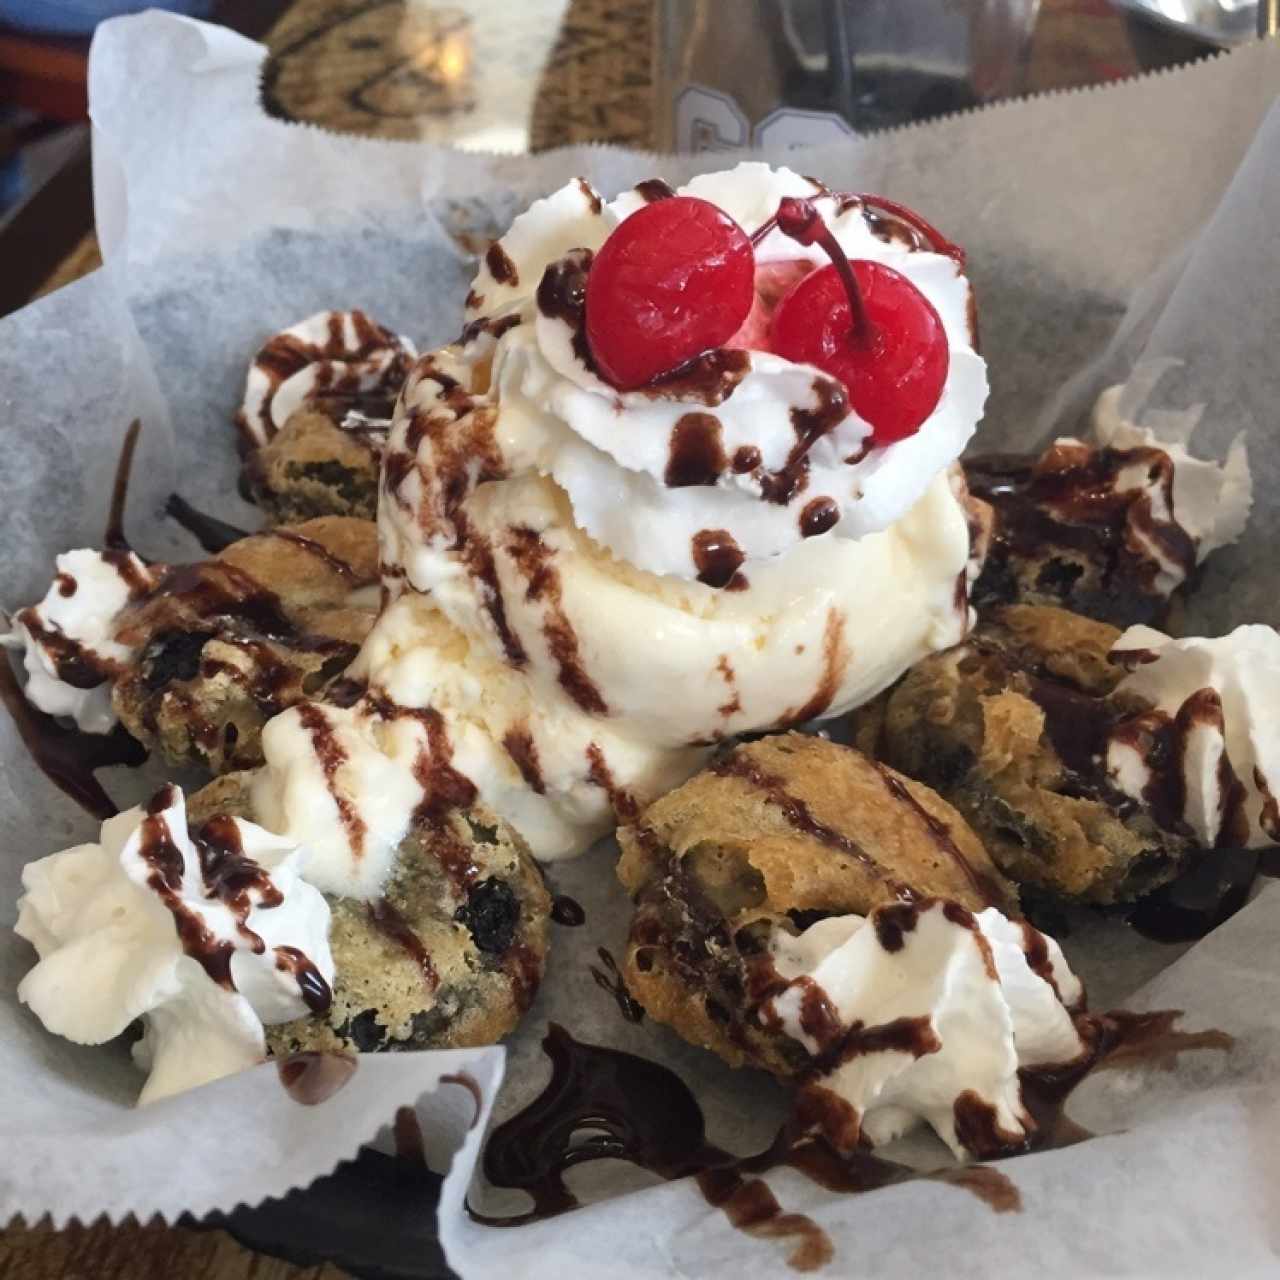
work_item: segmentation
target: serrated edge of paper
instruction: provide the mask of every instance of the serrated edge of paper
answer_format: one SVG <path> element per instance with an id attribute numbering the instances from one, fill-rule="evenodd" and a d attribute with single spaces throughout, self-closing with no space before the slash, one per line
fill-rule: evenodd
<path id="1" fill-rule="evenodd" d="M 447 1081 L 438 1078 L 431 1086 L 394 1105 L 390 1117 L 380 1121 L 373 1133 L 352 1139 L 351 1146 L 304 1181 L 291 1180 L 284 1174 L 269 1182 L 270 1188 L 251 1198 L 240 1198 L 229 1204 L 200 1202 L 179 1210 L 167 1211 L 136 1199 L 127 1204 L 108 1195 L 101 1208 L 94 1210 L 71 1210 L 56 1212 L 45 1209 L 33 1211 L 23 1200 L 23 1192 L 19 1190 L 6 1210 L 0 1210 L 0 1231 L 20 1226 L 30 1229 L 46 1227 L 59 1232 L 73 1225 L 89 1228 L 105 1220 L 112 1227 L 121 1226 L 132 1220 L 142 1227 L 156 1222 L 165 1227 L 179 1226 L 183 1217 L 192 1217 L 198 1225 L 211 1214 L 230 1215 L 242 1208 L 258 1209 L 270 1201 L 280 1200 L 294 1191 L 305 1191 L 322 1178 L 329 1177 L 343 1164 L 355 1160 L 361 1149 L 372 1141 L 380 1130 L 392 1124 L 396 1113 L 403 1107 L 418 1108 L 425 1098 L 433 1097 Z M 471 1052 L 485 1056 L 497 1048 L 503 1052 L 491 1098 L 486 1098 L 489 1112 L 505 1077 L 506 1051 L 502 1045 L 476 1046 Z M 450 1171 L 470 1131 L 450 1155 Z"/>

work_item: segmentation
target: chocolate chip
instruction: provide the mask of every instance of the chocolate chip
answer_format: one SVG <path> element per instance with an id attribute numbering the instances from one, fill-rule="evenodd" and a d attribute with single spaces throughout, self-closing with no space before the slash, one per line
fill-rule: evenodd
<path id="1" fill-rule="evenodd" d="M 209 633 L 197 632 L 170 631 L 161 634 L 151 641 L 143 654 L 142 667 L 146 687 L 152 692 L 171 682 L 191 680 L 197 675 L 200 665 L 200 656 L 205 644 L 211 637 Z"/>
<path id="2" fill-rule="evenodd" d="M 994 551 L 989 556 L 971 592 L 971 603 L 980 608 L 986 605 L 1012 602 L 1019 598 L 1020 588 L 1016 573 L 1005 557 Z"/>
<path id="3" fill-rule="evenodd" d="M 520 916 L 520 906 L 511 888 L 504 882 L 495 878 L 489 878 L 476 884 L 469 890 L 466 904 L 457 910 L 454 918 L 466 926 L 480 950 L 490 954 L 499 954 L 507 950 L 513 942 Z"/>
<path id="4" fill-rule="evenodd" d="M 373 1009 L 366 1009 L 351 1019 L 342 1033 L 347 1037 L 359 1052 L 372 1052 L 381 1048 L 386 1038 L 387 1032 L 385 1027 L 379 1023 L 377 1011 Z"/>
<path id="5" fill-rule="evenodd" d="M 1036 580 L 1036 587 L 1045 593 L 1066 599 L 1084 572 L 1084 566 L 1068 561 L 1055 558 L 1050 560 L 1041 568 Z"/>

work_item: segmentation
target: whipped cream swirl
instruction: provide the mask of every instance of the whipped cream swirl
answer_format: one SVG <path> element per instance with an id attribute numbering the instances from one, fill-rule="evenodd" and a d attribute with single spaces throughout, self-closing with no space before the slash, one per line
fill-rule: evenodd
<path id="1" fill-rule="evenodd" d="M 1019 1069 L 1064 1064 L 1082 1059 L 1088 1050 L 1071 1016 L 1085 995 L 1054 940 L 989 908 L 976 916 L 956 903 L 933 900 L 880 907 L 868 917 L 838 916 L 819 921 L 797 936 L 776 929 L 770 943 L 774 967 L 787 986 L 762 1007 L 761 1016 L 803 1044 L 813 1059 L 799 1108 L 840 1149 L 887 1143 L 925 1121 L 958 1157 L 987 1158 L 1023 1148 L 1036 1127 L 1022 1100 Z"/>
<path id="2" fill-rule="evenodd" d="M 537 467 L 567 493 L 576 525 L 622 560 L 642 570 L 723 584 L 730 579 L 707 566 L 698 541 L 711 531 L 747 565 L 774 558 L 820 532 L 853 539 L 886 528 L 922 497 L 933 477 L 957 458 L 977 425 L 987 393 L 985 364 L 972 347 L 969 284 L 954 259 L 920 246 L 914 237 L 886 234 L 884 219 L 869 219 L 862 204 L 831 194 L 805 177 L 754 162 L 726 172 L 699 176 L 675 193 L 709 199 L 750 231 L 771 217 L 783 196 L 810 197 L 849 258 L 882 262 L 906 276 L 935 305 L 950 346 L 950 366 L 940 401 L 915 435 L 886 447 L 869 447 L 870 427 L 849 408 L 843 385 L 823 372 L 757 349 L 722 348 L 640 391 L 620 392 L 598 377 L 583 338 L 580 301 L 575 303 L 592 255 L 620 222 L 645 204 L 648 183 L 607 204 L 583 180 L 569 184 L 520 216 L 486 259 L 466 311 L 473 324 L 519 316 L 525 323 L 505 329 L 491 357 L 497 398 L 504 408 L 498 444 L 512 468 Z M 818 246 L 800 246 L 775 229 L 757 247 L 758 289 L 772 303 L 788 284 L 828 260 Z M 749 323 L 743 342 L 764 337 L 765 322 Z"/>
<path id="3" fill-rule="evenodd" d="M 135 808 L 103 823 L 99 843 L 77 846 L 26 865 L 15 932 L 33 944 L 41 959 L 19 984 L 18 994 L 50 1031 L 81 1044 L 105 1044 L 142 1018 L 143 1036 L 132 1049 L 137 1063 L 150 1074 L 139 1098 L 143 1104 L 214 1080 L 260 1062 L 265 1055 L 264 1027 L 328 1008 L 334 969 L 328 938 L 330 911 L 321 893 L 300 879 L 306 851 L 242 819 L 217 818 L 189 833 L 182 792 L 173 786 L 163 788 L 144 810 Z"/>
<path id="4" fill-rule="evenodd" d="M 1223 637 L 1173 639 L 1151 628 L 1136 625 L 1125 632 L 1112 649 L 1111 660 L 1130 670 L 1115 692 L 1115 699 L 1145 701 L 1151 709 L 1124 717 L 1110 730 L 1106 751 L 1106 768 L 1116 787 L 1150 807 L 1156 820 L 1164 827 L 1188 826 L 1202 847 L 1253 848 L 1280 843 L 1280 727 L 1269 704 L 1280 695 L 1280 635 L 1269 625 L 1244 625 Z"/>
<path id="5" fill-rule="evenodd" d="M 56 574 L 43 600 L 16 613 L 10 633 L 0 638 L 3 645 L 22 650 L 27 677 L 25 696 L 47 714 L 72 717 L 83 732 L 108 734 L 118 720 L 111 702 L 111 680 L 124 671 L 133 656 L 133 649 L 116 638 L 117 623 L 123 611 L 154 588 L 158 574 L 130 551 L 98 551 L 80 548 L 56 557 Z"/>
<path id="6" fill-rule="evenodd" d="M 322 311 L 312 315 L 272 337 L 254 357 L 247 376 L 242 407 L 235 419 L 244 446 L 251 450 L 268 442 L 304 402 L 323 395 L 351 401 L 393 400 L 417 351 L 411 341 L 374 322 L 364 311 Z"/>

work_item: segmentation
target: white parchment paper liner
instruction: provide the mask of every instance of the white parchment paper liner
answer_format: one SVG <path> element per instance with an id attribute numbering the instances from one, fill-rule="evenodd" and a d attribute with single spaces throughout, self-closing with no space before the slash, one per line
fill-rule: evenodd
<path id="1" fill-rule="evenodd" d="M 456 232 L 495 233 L 527 201 L 581 172 L 607 193 L 657 171 L 677 180 L 724 157 L 659 159 L 593 146 L 531 158 L 466 156 L 423 146 L 342 138 L 265 118 L 256 103 L 261 46 L 200 24 L 151 13 L 100 27 L 91 67 L 98 222 L 106 269 L 0 323 L 8 466 L 0 472 L 8 535 L 0 601 L 21 604 L 43 592 L 56 550 L 97 542 L 118 438 L 133 415 L 147 424 L 129 523 L 135 543 L 152 556 L 194 556 L 194 547 L 156 513 L 170 487 L 232 520 L 254 518 L 234 495 L 233 411 L 249 353 L 265 335 L 322 306 L 362 306 L 426 347 L 454 336 L 472 263 Z M 1013 104 L 788 158 L 835 185 L 884 192 L 917 205 L 969 249 L 994 389 L 983 445 L 1026 449 L 1057 428 L 1073 429 L 1098 388 L 1143 361 L 1165 371 L 1142 410 L 1166 433 L 1218 453 L 1240 429 L 1250 432 L 1259 503 L 1245 543 L 1215 560 L 1194 611 L 1199 626 L 1278 620 L 1274 420 L 1280 381 L 1273 340 L 1280 314 L 1280 114 L 1263 119 L 1280 83 L 1280 49 L 1273 44 L 1119 86 Z M 927 1182 L 834 1199 L 790 1172 L 771 1179 L 785 1207 L 814 1215 L 836 1242 L 832 1274 L 914 1275 L 944 1259 L 947 1275 L 1275 1275 L 1280 1093 L 1273 1081 L 1280 1022 L 1280 892 L 1274 888 L 1187 955 L 1142 941 L 1114 922 L 1084 917 L 1064 943 L 1100 1006 L 1125 1000 L 1157 974 L 1132 1004 L 1186 1008 L 1188 1025 L 1220 1027 L 1240 1038 L 1234 1053 L 1187 1056 L 1175 1072 L 1106 1072 L 1083 1087 L 1071 1113 L 1106 1138 L 1010 1164 L 1027 1210 L 998 1217 L 965 1193 Z M 572 1176 L 583 1197 L 609 1200 L 542 1226 L 500 1232 L 470 1224 L 461 1209 L 479 1149 L 469 1093 L 438 1078 L 465 1068 L 494 1105 L 504 1051 L 367 1057 L 349 1086 L 317 1109 L 288 1100 L 268 1066 L 139 1113 L 128 1106 L 139 1085 L 122 1047 L 82 1049 L 48 1037 L 12 994 L 32 955 L 5 927 L 0 949 L 0 1218 L 204 1214 L 304 1186 L 376 1134 L 400 1104 L 417 1104 L 439 1165 L 465 1139 L 443 1191 L 440 1232 L 454 1266 L 466 1276 L 656 1276 L 758 1274 L 782 1267 L 783 1249 L 736 1233 L 686 1185 L 653 1187 L 601 1164 Z M 674 1066 L 703 1100 L 713 1141 L 747 1152 L 767 1139 L 784 1103 L 777 1087 L 754 1072 L 733 1073 L 656 1026 L 626 1024 L 588 973 L 598 945 L 621 946 L 627 911 L 607 844 L 554 876 L 588 911 L 587 927 L 556 932 L 549 980 L 507 1053 L 503 1114 L 531 1098 L 547 1077 L 538 1042 L 551 1017 L 580 1037 L 638 1051 Z M 94 825 L 42 779 L 6 722 L 0 729 L 0 925 L 9 925 L 22 862 L 94 835 Z M 105 775 L 119 802 L 133 802 L 160 776 Z"/>

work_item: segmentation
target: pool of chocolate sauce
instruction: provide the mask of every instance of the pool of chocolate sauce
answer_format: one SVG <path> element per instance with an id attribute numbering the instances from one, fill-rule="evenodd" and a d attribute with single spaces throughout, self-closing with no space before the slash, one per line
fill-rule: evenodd
<path id="1" fill-rule="evenodd" d="M 513 1227 L 572 1211 L 581 1204 L 564 1179 L 569 1169 L 601 1159 L 623 1160 L 669 1181 L 692 1178 L 699 1193 L 740 1231 L 786 1244 L 788 1265 L 796 1271 L 815 1271 L 835 1258 L 834 1244 L 821 1226 L 805 1214 L 787 1212 L 761 1176 L 774 1168 L 790 1167 L 833 1193 L 861 1194 L 904 1181 L 926 1179 L 965 1189 L 998 1214 L 1022 1209 L 1013 1167 L 955 1163 L 924 1173 L 860 1149 L 844 1154 L 810 1132 L 803 1110 L 798 1107 L 765 1150 L 743 1158 L 708 1141 L 702 1108 L 679 1076 L 663 1065 L 622 1051 L 583 1043 L 553 1022 L 542 1044 L 552 1066 L 551 1080 L 536 1100 L 490 1133 L 483 1157 L 484 1176 L 493 1187 L 523 1191 L 532 1203 L 526 1211 L 497 1218 L 468 1207 L 473 1219 L 490 1226 Z M 1036 1125 L 1026 1150 L 1072 1145 L 1093 1136 L 1066 1116 L 1065 1106 L 1075 1088 L 1093 1072 L 1151 1061 L 1166 1062 L 1187 1050 L 1230 1050 L 1232 1039 L 1219 1031 L 1184 1032 L 1177 1028 L 1178 1010 L 1080 1016 L 1081 1031 L 1090 1047 L 1083 1061 L 1065 1067 L 1022 1071 L 1023 1097 Z"/>

